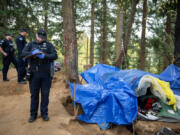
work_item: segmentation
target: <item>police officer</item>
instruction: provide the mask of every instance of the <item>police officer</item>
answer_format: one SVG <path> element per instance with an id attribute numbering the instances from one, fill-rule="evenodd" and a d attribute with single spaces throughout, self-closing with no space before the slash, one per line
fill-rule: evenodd
<path id="1" fill-rule="evenodd" d="M 18 83 L 21 84 L 26 84 L 26 82 L 24 78 L 25 78 L 26 72 L 26 65 L 27 65 L 25 61 L 23 60 L 22 55 L 22 51 L 26 44 L 27 44 L 26 40 L 27 30 L 26 28 L 22 28 L 21 30 L 20 28 L 20 33 L 18 37 L 16 39 L 16 43 L 18 51 Z"/>
<path id="2" fill-rule="evenodd" d="M 8 80 L 7 75 L 9 67 L 9 66 L 12 62 L 16 68 L 17 71 L 17 61 L 14 54 L 15 54 L 14 43 L 13 45 L 12 39 L 12 35 L 9 33 L 8 32 L 5 36 L 5 39 L 1 40 L 0 43 L 0 51 L 3 55 L 3 67 L 2 71 L 3 75 L 3 81 L 9 81 L 9 78 Z"/>
<path id="3" fill-rule="evenodd" d="M 27 46 L 23 49 L 22 56 L 26 57 L 24 58 L 29 58 L 29 62 L 30 66 L 31 77 L 29 82 L 31 95 L 30 115 L 30 117 L 29 122 L 33 122 L 36 120 L 38 111 L 39 99 L 39 92 L 41 89 L 41 107 L 40 105 L 41 116 L 44 121 L 49 121 L 48 112 L 49 95 L 52 79 L 52 78 L 50 74 L 51 63 L 56 59 L 57 59 L 57 53 L 55 49 L 51 43 L 46 40 L 46 33 L 44 30 L 40 29 L 39 29 L 36 34 L 36 40 L 27 44 Z"/>

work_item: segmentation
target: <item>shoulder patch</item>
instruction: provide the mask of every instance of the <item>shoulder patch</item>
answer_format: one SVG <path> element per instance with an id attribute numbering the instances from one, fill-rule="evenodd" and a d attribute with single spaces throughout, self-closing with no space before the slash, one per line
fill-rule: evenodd
<path id="1" fill-rule="evenodd" d="M 22 41 L 24 39 L 21 37 L 19 37 L 19 40 Z"/>
<path id="2" fill-rule="evenodd" d="M 1 45 L 6 41 L 2 40 L 0 41 L 0 45 Z"/>
<path id="3" fill-rule="evenodd" d="M 6 41 L 2 40 L 0 42 L 3 43 Z"/>

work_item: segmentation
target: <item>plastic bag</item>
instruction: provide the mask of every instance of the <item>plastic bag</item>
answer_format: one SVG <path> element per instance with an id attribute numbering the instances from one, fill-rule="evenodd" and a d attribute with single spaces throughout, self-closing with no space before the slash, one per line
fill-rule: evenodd
<path id="1" fill-rule="evenodd" d="M 151 87 L 151 90 L 152 94 L 158 97 L 165 103 L 169 105 L 173 105 L 174 110 L 176 111 L 176 100 L 175 96 L 173 92 L 170 88 L 170 84 L 167 82 L 160 80 L 157 78 L 153 77 L 149 75 L 146 75 L 142 77 L 140 81 L 137 89 L 136 92 L 137 93 L 141 96 L 142 93 L 147 93 L 143 91 L 142 92 L 141 94 L 142 86 L 145 87 L 144 83 L 145 84 L 148 84 L 149 83 Z"/>

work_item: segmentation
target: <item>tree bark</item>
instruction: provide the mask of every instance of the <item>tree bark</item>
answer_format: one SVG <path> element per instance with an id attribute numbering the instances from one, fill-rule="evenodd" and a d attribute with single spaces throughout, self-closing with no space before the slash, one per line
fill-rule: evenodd
<path id="1" fill-rule="evenodd" d="M 76 6 L 75 1 L 77 0 L 72 0 L 72 3 L 73 7 L 72 5 L 73 10 L 72 8 L 73 12 L 73 25 L 74 37 L 73 35 L 74 39 L 73 37 L 74 41 L 74 47 L 73 52 L 74 56 L 72 57 L 75 57 L 73 66 L 74 68 L 75 73 L 73 74 L 75 74 L 74 77 L 76 80 L 74 81 L 79 82 L 78 69 L 78 47 L 77 40 L 76 25 L 76 16 L 75 18 L 76 14 Z"/>
<path id="2" fill-rule="evenodd" d="M 78 54 L 77 47 L 76 30 L 75 25 L 74 10 L 75 12 L 74 5 L 74 1 L 72 0 L 62 0 L 62 10 L 63 20 L 64 36 L 64 40 L 65 52 L 64 61 L 65 71 L 66 69 L 67 80 L 71 82 L 75 82 L 77 83 L 79 82 L 78 71 Z"/>
<path id="3" fill-rule="evenodd" d="M 180 67 L 180 0 L 178 0 L 177 11 L 176 21 L 175 28 L 175 32 L 174 39 L 175 37 L 174 46 L 174 60 L 175 58 L 174 64 L 179 67 Z"/>
<path id="4" fill-rule="evenodd" d="M 123 51 L 122 37 L 123 33 L 123 28 L 124 14 L 123 6 L 120 2 L 119 0 L 118 3 L 119 1 L 118 6 L 118 14 L 117 18 L 116 31 L 116 37 L 115 46 L 115 50 L 116 54 L 115 63 L 118 63 L 118 59 L 121 51 Z"/>
<path id="5" fill-rule="evenodd" d="M 145 70 L 146 55 L 145 51 L 146 53 L 146 26 L 147 12 L 147 0 L 144 0 L 143 5 L 143 9 L 142 24 L 142 30 L 141 37 L 140 50 L 141 48 L 140 53 L 140 60 L 139 58 L 140 62 L 139 69 L 144 70 Z"/>
<path id="6" fill-rule="evenodd" d="M 163 66 L 163 70 L 167 68 L 167 67 L 172 61 L 172 59 L 171 54 L 170 56 L 167 50 L 167 48 L 168 48 L 170 47 L 165 47 L 165 49 L 163 50 L 165 50 L 163 58 L 163 64 L 164 62 Z M 167 12 L 166 27 L 166 31 L 167 35 L 171 35 L 171 13 L 169 12 Z M 169 46 L 170 44 L 169 38 L 167 37 L 166 41 L 166 45 Z"/>
<path id="7" fill-rule="evenodd" d="M 89 60 L 88 62 L 89 56 L 89 45 L 88 41 L 89 43 L 88 38 L 87 36 L 87 46 L 86 50 L 87 48 L 86 53 L 86 65 L 88 65 L 88 64 Z"/>
<path id="8" fill-rule="evenodd" d="M 119 67 L 120 69 L 120 67 L 123 63 L 126 56 L 129 43 L 131 33 L 132 29 L 132 25 L 134 21 L 134 17 L 136 12 L 136 7 L 138 3 L 139 0 L 133 0 L 132 3 L 132 5 L 131 14 L 129 18 L 127 30 L 125 34 L 125 38 L 123 46 L 123 49 L 121 51 L 117 61 L 115 64 L 115 66 Z"/>
<path id="9" fill-rule="evenodd" d="M 106 0 L 102 0 L 103 9 L 102 22 L 101 37 L 101 44 L 102 48 L 101 53 L 101 63 L 106 64 L 107 64 L 107 54 L 108 56 L 107 51 L 107 16 L 106 18 L 107 12 L 107 5 Z"/>
<path id="10" fill-rule="evenodd" d="M 91 68 L 94 64 L 94 7 L 95 9 L 94 4 L 95 6 L 94 0 L 91 0 L 91 32 L 90 47 L 90 62 Z"/>
<path id="11" fill-rule="evenodd" d="M 175 37 L 174 48 L 174 52 L 175 58 L 178 57 L 179 57 L 180 53 L 180 0 L 178 0 L 177 13 L 176 19 L 175 30 Z"/>

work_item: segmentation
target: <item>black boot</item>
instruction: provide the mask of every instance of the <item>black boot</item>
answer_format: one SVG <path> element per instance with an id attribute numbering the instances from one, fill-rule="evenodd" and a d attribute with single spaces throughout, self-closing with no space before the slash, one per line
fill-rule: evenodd
<path id="1" fill-rule="evenodd" d="M 42 115 L 42 119 L 45 121 L 49 121 L 49 119 L 48 115 L 44 115 L 43 117 Z"/>
<path id="2" fill-rule="evenodd" d="M 35 116 L 31 116 L 29 119 L 30 124 L 31 123 L 35 121 L 37 117 Z"/>
<path id="3" fill-rule="evenodd" d="M 6 78 L 7 79 L 3 79 L 4 82 L 6 82 L 10 80 Z"/>

